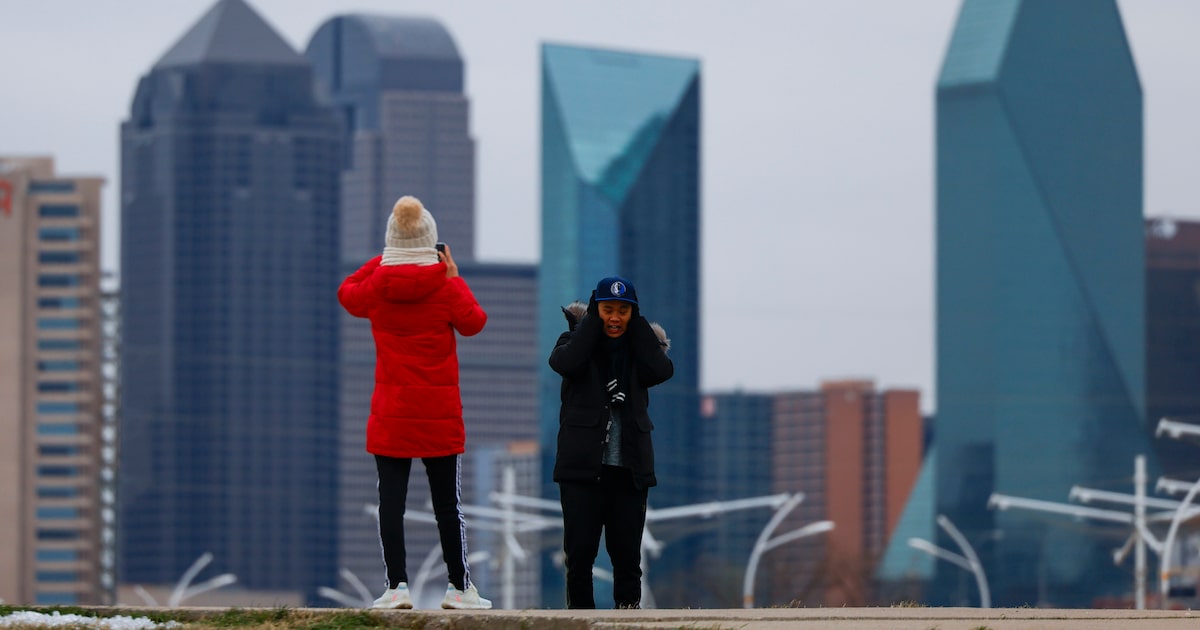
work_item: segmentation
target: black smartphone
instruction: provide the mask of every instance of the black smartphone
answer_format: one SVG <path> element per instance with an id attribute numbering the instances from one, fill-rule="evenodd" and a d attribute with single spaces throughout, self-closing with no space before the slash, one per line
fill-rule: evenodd
<path id="1" fill-rule="evenodd" d="M 444 242 L 437 242 L 435 245 L 436 250 L 440 253 L 444 253 L 446 245 Z M 439 256 L 439 260 L 442 258 Z"/>

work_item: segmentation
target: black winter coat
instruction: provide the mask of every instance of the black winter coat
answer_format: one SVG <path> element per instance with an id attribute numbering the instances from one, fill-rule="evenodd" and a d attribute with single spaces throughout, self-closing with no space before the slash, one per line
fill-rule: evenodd
<path id="1" fill-rule="evenodd" d="M 562 376 L 560 417 L 556 458 L 553 476 L 554 482 L 599 480 L 610 412 L 610 395 L 606 388 L 608 370 L 603 345 L 606 339 L 600 318 L 590 314 L 583 317 L 573 331 L 562 333 L 549 358 L 549 367 Z M 631 319 L 626 332 L 631 360 L 627 397 L 622 414 L 621 449 L 623 463 L 632 469 L 634 480 L 638 487 L 651 487 L 657 484 L 651 435 L 653 424 L 648 413 L 648 389 L 671 378 L 674 365 L 666 355 L 659 338 L 645 317 L 639 315 Z"/>

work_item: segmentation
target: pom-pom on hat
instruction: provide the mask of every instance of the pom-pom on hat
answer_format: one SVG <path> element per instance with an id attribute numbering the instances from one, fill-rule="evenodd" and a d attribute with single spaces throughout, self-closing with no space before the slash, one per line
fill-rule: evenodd
<path id="1" fill-rule="evenodd" d="M 394 205 L 392 214 L 388 219 L 386 235 L 386 246 L 392 248 L 408 249 L 423 248 L 434 248 L 438 240 L 437 226 L 435 220 L 418 198 L 411 196 L 403 196 Z"/>
<path id="2" fill-rule="evenodd" d="M 618 276 L 611 276 L 600 280 L 596 287 L 595 298 L 596 301 L 617 300 L 638 304 L 636 292 L 634 285 L 629 281 Z"/>

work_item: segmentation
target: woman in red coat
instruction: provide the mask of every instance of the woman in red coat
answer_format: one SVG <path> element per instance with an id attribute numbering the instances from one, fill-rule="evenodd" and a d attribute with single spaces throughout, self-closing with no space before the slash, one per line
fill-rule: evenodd
<path id="1" fill-rule="evenodd" d="M 417 199 L 407 195 L 396 202 L 388 222 L 384 254 L 369 261 L 343 282 L 338 293 L 339 301 L 351 315 L 370 319 L 376 350 L 375 386 L 367 426 L 367 451 L 375 456 L 379 482 L 379 526 L 388 583 L 386 592 L 374 602 L 374 608 L 413 608 L 407 580 L 403 519 L 412 458 L 421 458 L 427 471 L 442 550 L 450 580 L 442 608 L 491 608 L 491 602 L 481 597 L 470 579 L 464 521 L 460 503 L 460 459 L 465 443 L 455 332 L 469 337 L 481 332 L 488 318 L 459 273 L 449 248 L 438 251 L 436 221 Z"/>

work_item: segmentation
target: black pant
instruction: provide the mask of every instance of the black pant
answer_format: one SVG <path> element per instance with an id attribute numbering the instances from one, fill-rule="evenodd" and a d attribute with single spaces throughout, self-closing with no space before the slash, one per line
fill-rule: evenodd
<path id="1" fill-rule="evenodd" d="M 447 569 L 450 583 L 460 590 L 466 589 L 470 579 L 468 563 L 465 522 L 460 506 L 460 467 L 458 454 L 433 458 L 422 458 L 427 473 L 443 556 Z M 379 499 L 379 529 L 388 584 L 388 588 L 395 588 L 400 582 L 407 582 L 404 524 L 405 506 L 412 459 L 376 455 Z"/>
<path id="2" fill-rule="evenodd" d="M 631 469 L 603 465 L 599 482 L 559 482 L 560 497 L 563 513 L 567 608 L 595 608 L 593 590 L 592 571 L 603 529 L 607 550 L 613 565 L 613 598 L 617 608 L 639 606 L 641 593 L 641 544 L 647 506 L 647 489 L 635 487 Z"/>

